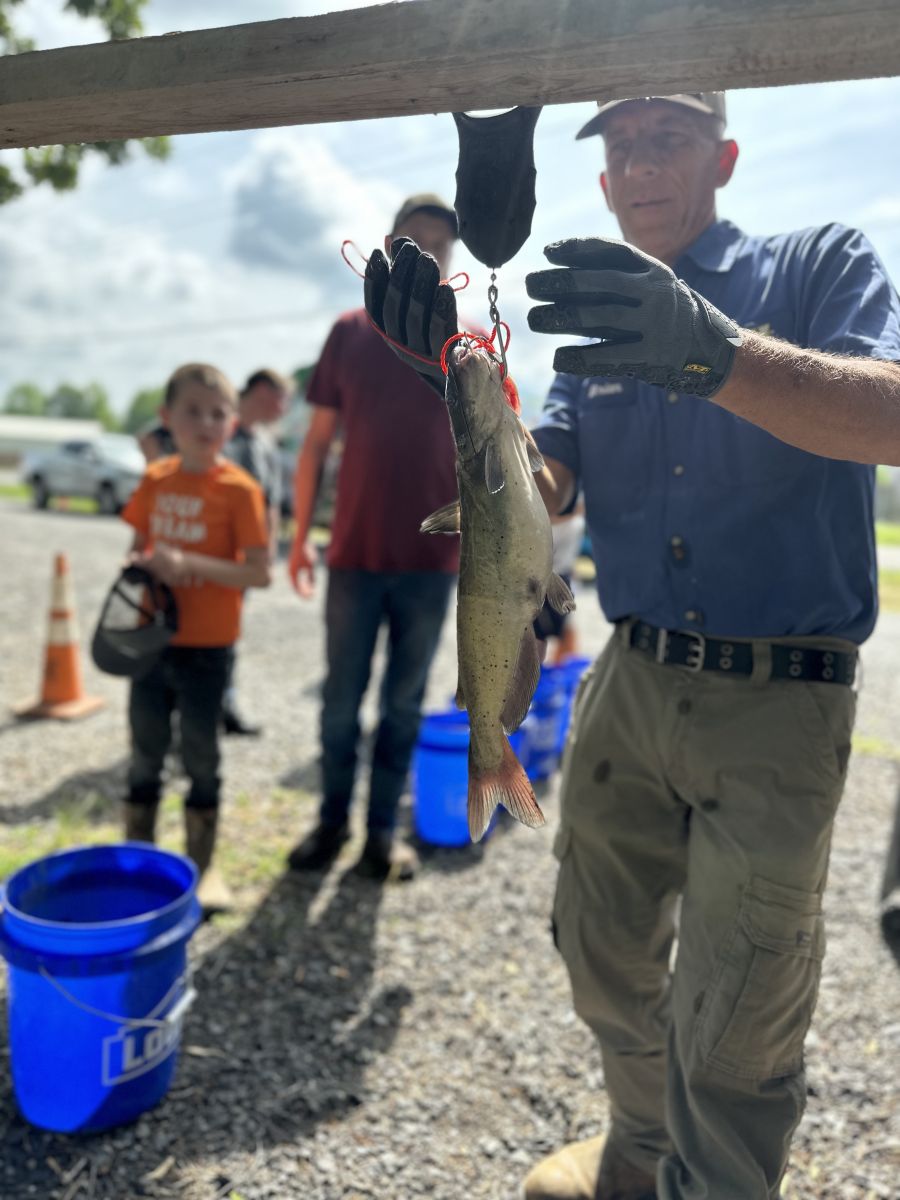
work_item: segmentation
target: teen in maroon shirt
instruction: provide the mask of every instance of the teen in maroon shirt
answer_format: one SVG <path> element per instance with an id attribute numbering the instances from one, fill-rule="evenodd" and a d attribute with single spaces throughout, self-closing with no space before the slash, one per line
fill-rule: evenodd
<path id="1" fill-rule="evenodd" d="M 348 835 L 348 816 L 356 769 L 360 705 L 367 685 L 378 629 L 385 622 L 388 630 L 388 659 L 381 691 L 381 715 L 372 757 L 366 844 L 356 869 L 374 878 L 412 878 L 417 861 L 411 848 L 394 840 L 396 813 L 418 731 L 425 686 L 458 568 L 458 539 L 419 534 L 421 520 L 456 497 L 455 450 L 445 406 L 439 395 L 398 359 L 360 310 L 341 315 L 330 332 L 306 396 L 315 409 L 294 476 L 296 532 L 289 562 L 290 579 L 301 598 L 313 595 L 316 555 L 307 538 L 324 460 L 340 423 L 344 441 L 329 554 L 326 611 L 327 668 L 321 721 L 323 794 L 318 825 L 289 855 L 289 866 L 298 870 L 323 868 L 333 861 Z M 411 196 L 400 209 L 385 247 L 396 237 L 407 236 L 436 258 L 442 277 L 446 277 L 457 226 L 455 211 L 434 195 Z"/>

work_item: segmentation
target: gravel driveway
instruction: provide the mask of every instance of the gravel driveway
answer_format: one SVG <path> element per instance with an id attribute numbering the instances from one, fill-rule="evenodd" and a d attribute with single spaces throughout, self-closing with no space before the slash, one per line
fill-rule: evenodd
<path id="1" fill-rule="evenodd" d="M 550 848 L 558 802 L 552 786 L 543 799 L 549 825 L 538 832 L 504 823 L 484 848 L 432 854 L 413 885 L 380 889 L 345 872 L 359 846 L 358 836 L 326 879 L 288 879 L 280 870 L 284 852 L 315 820 L 317 692 L 321 671 L 321 597 L 306 605 L 293 598 L 280 568 L 273 588 L 251 597 L 238 673 L 243 708 L 266 726 L 263 740 L 226 742 L 225 867 L 242 901 L 237 915 L 202 928 L 191 943 L 199 999 L 187 1017 L 176 1081 L 165 1103 L 133 1125 L 96 1137 L 67 1138 L 31 1129 L 17 1117 L 10 1088 L 5 1033 L 0 1044 L 0 1195 L 5 1200 L 131 1200 L 140 1196 L 188 1200 L 398 1200 L 418 1196 L 512 1200 L 528 1165 L 563 1142 L 597 1132 L 608 1115 L 599 1055 L 588 1032 L 572 1014 L 567 982 L 548 935 L 548 914 L 555 874 Z M 896 1200 L 900 1165 L 896 1083 L 900 1056 L 900 975 L 877 940 L 874 917 L 881 863 L 897 786 L 900 617 L 888 613 L 866 650 L 857 750 L 837 827 L 827 901 L 831 939 L 809 1052 L 809 1109 L 798 1136 L 782 1195 L 805 1200 Z M 129 535 L 118 521 L 0 503 L 0 540 L 5 584 L 0 601 L 0 841 L 17 847 L 60 827 L 112 836 L 126 753 L 125 687 L 84 663 L 87 689 L 108 699 L 107 708 L 84 723 L 16 725 L 7 710 L 38 687 L 53 553 L 64 548 L 70 555 L 84 641 Z M 431 683 L 430 703 L 443 706 L 455 688 L 455 644 L 449 622 Z M 580 591 L 578 621 L 588 650 L 597 651 L 608 635 L 592 593 Z M 178 844 L 177 803 L 167 805 L 167 837 Z"/>

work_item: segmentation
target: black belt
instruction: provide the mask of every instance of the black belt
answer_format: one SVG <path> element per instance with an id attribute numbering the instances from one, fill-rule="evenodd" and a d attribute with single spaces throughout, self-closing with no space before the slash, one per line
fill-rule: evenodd
<path id="1" fill-rule="evenodd" d="M 644 622 L 635 622 L 629 633 L 629 645 L 662 664 L 682 666 L 695 673 L 706 670 L 749 676 L 753 672 L 754 659 L 753 644 L 749 642 L 733 642 L 710 638 L 695 632 L 660 629 Z M 857 653 L 778 643 L 767 643 L 771 659 L 770 678 L 833 683 L 852 685 L 856 674 Z"/>

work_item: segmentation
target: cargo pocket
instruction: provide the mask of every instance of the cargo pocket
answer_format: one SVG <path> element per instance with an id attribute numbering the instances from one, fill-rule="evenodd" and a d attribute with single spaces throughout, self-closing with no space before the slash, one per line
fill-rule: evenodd
<path id="1" fill-rule="evenodd" d="M 697 1020 L 698 1045 L 705 1065 L 745 1079 L 760 1080 L 795 1074 L 802 1068 L 804 1040 L 814 1011 L 825 944 L 821 896 L 753 877 L 744 893 L 731 934 L 722 951 L 711 984 L 705 996 Z"/>

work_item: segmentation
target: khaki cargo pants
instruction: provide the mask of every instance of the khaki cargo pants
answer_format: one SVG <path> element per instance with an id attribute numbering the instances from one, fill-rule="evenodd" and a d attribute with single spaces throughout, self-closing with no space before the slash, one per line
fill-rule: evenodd
<path id="1" fill-rule="evenodd" d="M 752 679 L 660 664 L 628 647 L 623 624 L 580 686 L 563 768 L 560 826 L 554 848 L 560 864 L 554 908 L 555 938 L 569 971 L 576 1011 L 599 1037 L 612 1118 L 610 1138 L 626 1159 L 657 1176 L 659 1200 L 767 1200 L 775 1197 L 805 1100 L 803 1045 L 814 1008 L 825 945 L 822 912 L 832 826 L 845 779 L 856 697 L 846 685 L 770 680 L 766 643 L 758 643 Z M 669 970 L 679 896 L 678 951 L 673 975 Z M 845 642 L 813 643 L 850 650 Z"/>

